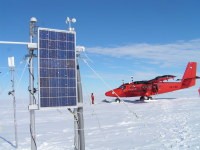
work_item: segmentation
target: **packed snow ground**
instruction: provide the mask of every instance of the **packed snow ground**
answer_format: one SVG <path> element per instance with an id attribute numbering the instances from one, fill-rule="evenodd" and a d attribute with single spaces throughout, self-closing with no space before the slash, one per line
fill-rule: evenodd
<path id="1" fill-rule="evenodd" d="M 86 150 L 166 150 L 170 149 L 175 150 L 184 150 L 189 149 L 196 150 L 200 149 L 200 98 L 198 95 L 191 97 L 191 95 L 177 98 L 172 94 L 170 97 L 164 98 L 161 96 L 156 96 L 154 101 L 146 102 L 140 102 L 134 101 L 139 98 L 129 99 L 124 99 L 124 103 L 116 103 L 114 102 L 108 103 L 97 100 L 95 105 L 91 105 L 88 101 L 84 103 L 85 145 L 86 143 Z M 74 135 L 73 116 L 65 109 L 55 109 L 53 110 L 40 110 L 36 111 L 36 123 L 37 145 L 38 150 L 74 150 Z M 12 101 L 8 101 L 6 102 L 1 100 L 0 111 L 0 150 L 11 150 L 15 149 Z M 18 150 L 31 150 L 30 142 L 29 122 L 29 112 L 26 104 L 18 102 L 17 107 L 18 139 L 19 145 Z M 138 117 L 134 114 L 135 112 Z"/>

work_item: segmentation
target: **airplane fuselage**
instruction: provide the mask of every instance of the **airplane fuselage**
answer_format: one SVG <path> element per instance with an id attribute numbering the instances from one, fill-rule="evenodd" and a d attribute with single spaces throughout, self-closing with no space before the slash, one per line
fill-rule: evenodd
<path id="1" fill-rule="evenodd" d="M 151 80 L 145 81 L 137 81 L 129 83 L 122 84 L 120 87 L 116 88 L 105 93 L 106 96 L 113 97 L 117 97 L 118 99 L 121 97 L 135 97 L 140 96 L 141 98 L 140 97 L 141 100 L 145 98 L 143 97 L 147 97 L 148 99 L 152 99 L 151 95 L 161 94 L 178 90 L 191 87 L 195 85 L 196 81 L 196 79 L 199 79 L 200 77 L 197 77 L 196 74 L 197 63 L 195 62 L 189 62 L 184 73 L 183 78 L 179 81 L 181 82 L 168 82 L 169 79 L 174 79 L 175 76 L 171 75 L 168 75 L 158 76 L 155 78 Z"/>
<path id="2" fill-rule="evenodd" d="M 121 86 L 120 87 L 107 92 L 106 91 L 106 96 L 115 97 L 130 97 L 145 96 L 150 97 L 148 96 L 153 95 L 160 94 L 170 92 L 182 89 L 181 86 L 181 82 L 161 82 L 163 83 L 151 84 L 140 84 L 128 83 Z"/>

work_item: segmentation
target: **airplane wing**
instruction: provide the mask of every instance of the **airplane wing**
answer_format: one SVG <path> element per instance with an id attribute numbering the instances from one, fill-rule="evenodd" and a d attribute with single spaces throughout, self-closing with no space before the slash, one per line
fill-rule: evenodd
<path id="1" fill-rule="evenodd" d="M 195 79 L 200 79 L 200 77 L 198 76 L 197 76 L 193 78 L 187 78 L 184 80 Z M 178 79 L 175 81 L 179 81 L 183 79 Z"/>
<path id="2" fill-rule="evenodd" d="M 177 76 L 171 75 L 165 75 L 161 76 L 157 76 L 157 77 L 153 79 L 148 81 L 148 83 L 156 83 L 165 81 L 166 80 L 173 79 Z"/>

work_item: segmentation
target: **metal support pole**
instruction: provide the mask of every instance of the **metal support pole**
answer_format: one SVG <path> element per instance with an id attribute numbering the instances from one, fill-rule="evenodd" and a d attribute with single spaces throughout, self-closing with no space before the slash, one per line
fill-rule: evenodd
<path id="1" fill-rule="evenodd" d="M 77 61 L 77 80 L 78 96 L 78 104 L 80 104 L 80 106 L 74 110 L 77 117 L 77 122 L 75 119 L 75 141 L 76 139 L 75 144 L 75 150 L 85 150 L 85 142 L 84 131 L 84 127 L 83 110 L 83 99 L 82 90 L 81 79 L 79 66 L 78 59 Z"/>
<path id="2" fill-rule="evenodd" d="M 30 106 L 28 107 L 32 107 L 31 106 L 36 104 L 35 100 L 34 99 L 34 78 L 33 61 L 34 55 L 33 53 L 34 51 L 35 50 L 30 48 L 29 51 L 29 92 Z M 36 142 L 35 125 L 35 110 L 29 108 L 30 114 L 30 126 L 31 142 L 31 150 L 37 150 Z M 31 18 L 30 23 L 30 43 L 33 43 L 34 30 L 36 21 L 37 21 L 35 18 Z"/>
<path id="3" fill-rule="evenodd" d="M 16 107 L 15 92 L 15 87 L 14 82 L 15 84 L 14 79 L 14 67 L 12 68 L 13 67 L 10 68 L 11 76 L 12 89 L 13 90 L 8 93 L 10 96 L 10 93 L 13 97 L 13 104 L 14 118 L 14 122 L 15 136 L 15 143 L 17 149 L 18 147 L 18 141 L 17 128 L 16 113 Z"/>
<path id="4" fill-rule="evenodd" d="M 74 150 L 80 150 L 80 146 L 78 145 L 80 145 L 79 141 L 78 128 L 78 122 L 79 124 L 78 119 L 77 112 L 77 108 L 75 108 L 74 111 Z"/>
<path id="5" fill-rule="evenodd" d="M 35 104 L 34 99 L 34 90 L 33 75 L 32 77 L 33 73 L 33 60 L 32 62 L 33 56 L 30 56 L 34 54 L 33 53 L 30 49 L 29 51 L 30 58 L 29 63 L 29 72 L 30 70 L 29 77 L 29 92 L 30 106 Z M 35 110 L 33 109 L 29 109 L 30 113 L 30 126 L 31 142 L 31 150 L 34 150 L 38 149 L 36 147 L 36 143 L 35 128 Z"/>

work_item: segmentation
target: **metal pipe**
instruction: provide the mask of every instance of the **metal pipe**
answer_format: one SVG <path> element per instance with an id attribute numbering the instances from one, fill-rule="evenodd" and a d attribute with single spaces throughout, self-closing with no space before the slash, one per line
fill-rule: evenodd
<path id="1" fill-rule="evenodd" d="M 34 81 L 33 76 L 34 72 L 33 67 L 33 58 L 34 58 L 33 54 L 34 50 L 33 49 L 29 49 L 29 92 L 30 106 L 35 104 L 34 99 Z M 35 127 L 35 110 L 33 109 L 29 109 L 30 113 L 30 126 L 31 142 L 31 150 L 37 150 L 36 144 Z M 36 23 L 31 20 L 30 21 L 30 43 L 33 43 L 33 39 L 34 33 L 33 34 L 35 24 Z"/>
<path id="2" fill-rule="evenodd" d="M 75 138 L 79 140 L 75 143 L 78 143 L 75 145 L 78 145 L 78 150 L 85 150 L 85 142 L 84 129 L 84 125 L 83 110 L 83 97 L 82 90 L 81 79 L 79 66 L 78 59 L 77 61 L 77 85 L 78 91 L 77 89 L 78 93 L 78 104 L 81 104 L 81 106 L 77 106 L 79 107 L 75 109 L 75 111 L 77 115 L 78 120 L 77 125 L 76 133 L 78 136 L 78 138 Z M 75 146 L 75 150 L 77 149 Z"/>
<path id="3" fill-rule="evenodd" d="M 11 75 L 12 89 L 11 93 L 13 97 L 13 103 L 14 117 L 14 121 L 15 135 L 16 148 L 18 148 L 18 142 L 17 127 L 16 112 L 16 107 L 15 92 L 15 86 L 14 82 L 15 84 L 14 79 L 14 68 L 10 68 Z"/>
<path id="4" fill-rule="evenodd" d="M 20 42 L 6 41 L 0 41 L 0 44 L 15 44 L 24 45 L 28 45 L 30 43 L 28 42 Z"/>

